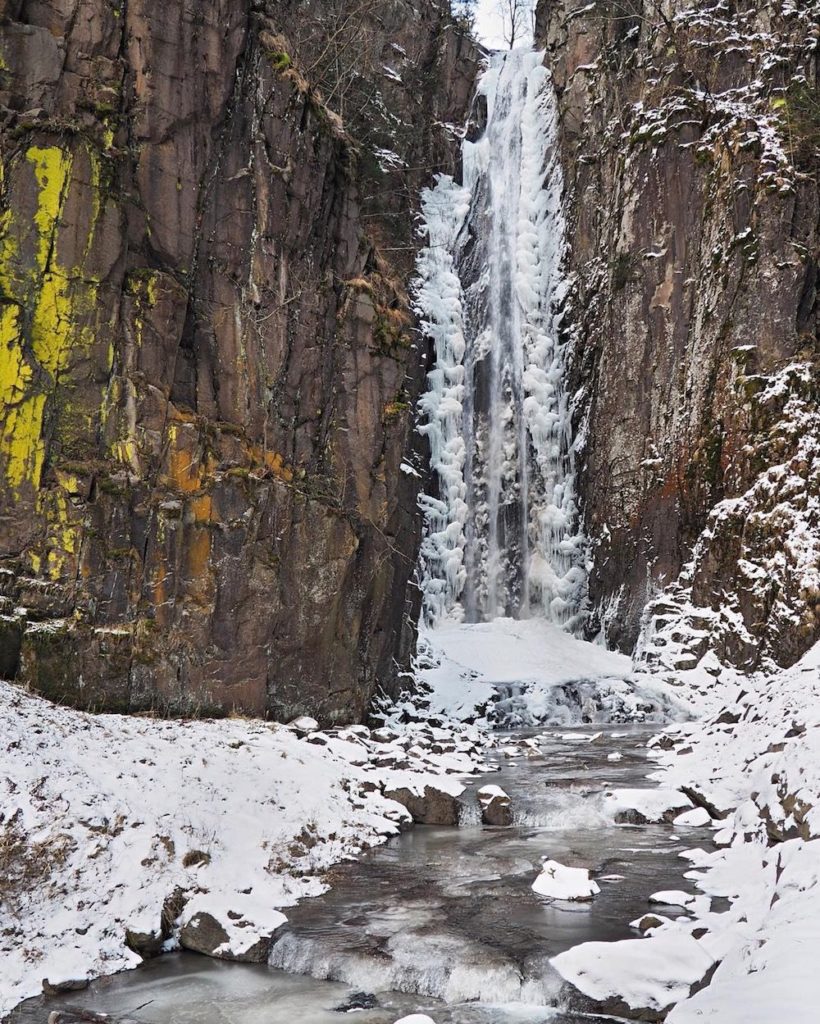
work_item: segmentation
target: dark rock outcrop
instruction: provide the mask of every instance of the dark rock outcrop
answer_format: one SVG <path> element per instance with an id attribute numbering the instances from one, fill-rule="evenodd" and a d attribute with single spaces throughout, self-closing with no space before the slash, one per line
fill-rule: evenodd
<path id="1" fill-rule="evenodd" d="M 560 104 L 563 160 L 571 207 L 569 268 L 575 277 L 570 312 L 577 414 L 586 441 L 580 484 L 587 533 L 592 540 L 591 633 L 602 627 L 609 643 L 631 652 L 636 643 L 646 602 L 672 583 L 645 619 L 652 655 L 670 668 L 691 668 L 710 649 L 723 660 L 750 669 L 767 657 L 790 665 L 820 636 L 820 506 L 820 435 L 817 312 L 820 129 L 818 125 L 818 5 L 747 0 L 731 5 L 629 0 L 625 3 L 540 0 L 537 35 L 547 48 Z"/>
<path id="2" fill-rule="evenodd" d="M 208 912 L 199 912 L 181 927 L 179 934 L 180 945 L 185 949 L 219 959 L 248 963 L 266 963 L 277 931 L 267 935 L 261 935 L 252 943 L 239 950 L 233 948 L 228 931 L 218 919 Z"/>
<path id="3" fill-rule="evenodd" d="M 408 586 L 418 544 L 415 477 L 399 471 L 410 444 L 413 405 L 422 377 L 405 287 L 413 257 L 412 213 L 419 186 L 437 168 L 452 171 L 457 149 L 448 124 L 462 122 L 476 69 L 476 52 L 437 1 L 374 0 L 354 24 L 357 45 L 347 49 L 344 77 L 334 82 L 321 56 L 341 38 L 329 33 L 344 5 L 327 0 L 309 6 L 260 0 L 120 4 L 99 0 L 10 0 L 0 25 L 0 205 L 0 671 L 53 698 L 86 708 L 215 714 L 236 710 L 286 719 L 307 711 L 325 723 L 360 718 L 377 684 L 388 692 L 413 643 L 415 593 Z M 353 100 L 365 93 L 385 113 L 380 121 Z"/>
<path id="4" fill-rule="evenodd" d="M 426 784 L 421 794 L 405 787 L 385 791 L 384 796 L 400 804 L 407 809 L 415 823 L 428 825 L 455 826 L 459 820 L 459 802 L 456 796 Z"/>
<path id="5" fill-rule="evenodd" d="M 509 795 L 497 786 L 486 786 L 478 791 L 477 797 L 481 812 L 482 823 L 486 825 L 507 827 L 513 824 L 512 804 Z"/>

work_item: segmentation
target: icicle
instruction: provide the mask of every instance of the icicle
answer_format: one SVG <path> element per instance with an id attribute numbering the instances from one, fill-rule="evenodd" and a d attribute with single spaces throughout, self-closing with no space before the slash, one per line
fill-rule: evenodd
<path id="1" fill-rule="evenodd" d="M 566 242 L 562 202 L 563 180 L 557 153 L 557 109 L 552 84 L 540 53 L 521 50 L 496 55 L 478 87 L 487 102 L 488 122 L 481 139 L 463 146 L 464 188 L 445 176 L 423 196 L 423 214 L 430 244 L 419 256 L 416 298 L 424 326 L 435 345 L 436 359 L 421 406 L 440 493 L 421 499 L 427 523 L 420 557 L 425 619 L 432 623 L 446 613 L 480 620 L 502 615 L 540 615 L 573 629 L 580 624 L 585 595 L 584 538 L 579 535 L 574 483 L 575 465 L 569 402 L 564 386 L 565 353 L 559 337 L 560 309 L 566 289 L 562 266 Z"/>

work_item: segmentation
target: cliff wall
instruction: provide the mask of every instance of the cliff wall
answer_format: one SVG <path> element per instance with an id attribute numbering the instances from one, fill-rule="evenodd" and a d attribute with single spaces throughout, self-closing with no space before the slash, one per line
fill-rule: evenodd
<path id="1" fill-rule="evenodd" d="M 358 719 L 378 685 L 389 690 L 412 645 L 416 599 L 408 584 L 419 544 L 415 477 L 402 472 L 421 367 L 404 285 L 413 259 L 412 213 L 419 185 L 437 169 L 452 170 L 457 151 L 450 123 L 464 120 L 478 53 L 438 3 L 241 0 L 6 0 L 0 6 L 0 598 L 0 672 L 58 700 L 89 708 L 190 713 L 316 714 L 325 721 Z"/>
<path id="2" fill-rule="evenodd" d="M 818 90 L 818 4 L 781 0 L 592 0 L 540 0 L 537 35 L 552 68 L 561 109 L 563 162 L 569 191 L 572 289 L 567 342 L 573 346 L 577 422 L 585 443 L 580 485 L 591 559 L 591 633 L 602 630 L 609 643 L 641 657 L 668 667 L 689 668 L 707 653 L 748 669 L 769 660 L 791 665 L 820 635 L 820 375 L 818 371 L 818 171 L 820 167 L 820 94 Z"/>

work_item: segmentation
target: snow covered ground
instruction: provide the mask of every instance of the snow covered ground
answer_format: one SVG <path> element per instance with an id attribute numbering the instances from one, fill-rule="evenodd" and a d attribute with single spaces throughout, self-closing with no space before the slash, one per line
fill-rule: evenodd
<path id="1" fill-rule="evenodd" d="M 204 918 L 217 924 L 217 955 L 255 956 L 297 900 L 325 890 L 324 870 L 397 832 L 409 812 L 385 794 L 399 790 L 422 795 L 427 787 L 454 798 L 464 789 L 459 777 L 482 768 L 494 741 L 463 720 L 485 721 L 499 689 L 520 686 L 529 710 L 562 724 L 565 707 L 549 697 L 585 680 L 611 696 L 618 686 L 621 714 L 640 706 L 647 693 L 679 717 L 651 742 L 655 788 L 612 791 L 606 812 L 626 822 L 672 820 L 678 825 L 713 823 L 718 851 L 682 850 L 682 867 L 703 895 L 647 892 L 646 936 L 618 943 L 586 943 L 556 957 L 553 965 L 586 996 L 609 1006 L 669 1013 L 670 1024 L 720 1020 L 721 1024 L 815 1024 L 820 1000 L 820 747 L 820 645 L 790 669 L 748 676 L 718 666 L 713 658 L 664 680 L 630 672 L 630 660 L 577 640 L 541 620 L 485 624 L 448 623 L 423 637 L 422 698 L 398 704 L 386 730 L 353 727 L 333 734 L 246 720 L 172 722 L 70 711 L 0 683 L 0 1013 L 49 984 L 111 973 L 141 962 L 135 948 L 172 947 Z"/>
<path id="2" fill-rule="evenodd" d="M 585 995 L 608 1004 L 660 1011 L 675 1004 L 667 1020 L 672 1024 L 718 1020 L 723 1024 L 816 1024 L 820 1002 L 820 973 L 816 968 L 820 939 L 820 644 L 791 668 L 747 675 L 724 667 L 709 653 L 695 669 L 659 674 L 633 670 L 629 659 L 574 638 L 544 620 L 500 620 L 473 625 L 449 621 L 423 635 L 419 674 L 429 714 L 486 721 L 500 689 L 518 684 L 533 720 L 561 722 L 561 707 L 554 695 L 585 679 L 600 692 L 618 692 L 621 713 L 652 695 L 673 721 L 652 743 L 654 789 L 613 791 L 606 807 L 625 822 L 670 820 L 681 826 L 712 823 L 718 852 L 682 851 L 683 867 L 704 895 L 677 907 L 659 906 L 648 891 L 646 908 L 662 922 L 644 937 L 617 943 L 588 943 L 557 957 L 553 965 Z"/>
<path id="3" fill-rule="evenodd" d="M 700 711 L 700 720 L 671 726 L 653 742 L 659 766 L 652 776 L 673 801 L 682 791 L 712 819 L 719 851 L 688 850 L 680 855 L 691 864 L 687 875 L 706 896 L 689 902 L 688 913 L 667 918 L 645 938 L 614 943 L 587 943 L 555 958 L 556 969 L 590 998 L 658 1011 L 674 1003 L 668 1024 L 719 1021 L 723 1024 L 815 1024 L 820 1012 L 820 973 L 817 968 L 820 945 L 820 644 L 792 668 L 748 677 L 724 668 L 717 677 L 701 668 L 680 674 L 678 683 L 688 688 L 692 708 Z M 711 909 L 716 896 L 728 900 L 728 908 Z"/>
<path id="4" fill-rule="evenodd" d="M 265 942 L 286 918 L 279 910 L 326 889 L 322 871 L 397 832 L 410 816 L 402 805 L 382 794 L 403 789 L 422 794 L 427 786 L 454 797 L 464 789 L 456 775 L 482 768 L 483 750 L 477 734 L 409 725 L 399 735 L 354 727 L 332 736 L 314 732 L 301 738 L 285 726 L 237 719 L 218 721 L 163 721 L 150 718 L 86 714 L 59 707 L 0 682 L 0 1017 L 25 997 L 39 993 L 45 978 L 53 985 L 136 967 L 142 958 L 132 948 L 173 947 L 186 924 L 195 933 L 202 922 L 216 921 L 217 956 L 264 958 Z"/>

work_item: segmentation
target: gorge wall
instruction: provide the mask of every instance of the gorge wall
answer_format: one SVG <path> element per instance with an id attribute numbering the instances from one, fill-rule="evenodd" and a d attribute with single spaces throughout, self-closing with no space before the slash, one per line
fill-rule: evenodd
<path id="1" fill-rule="evenodd" d="M 419 190 L 438 170 L 454 173 L 481 55 L 441 0 L 169 0 L 0 0 L 0 673 L 58 700 L 93 709 L 291 715 L 307 711 L 327 721 L 360 719 L 378 686 L 390 691 L 413 646 L 419 596 L 412 582 L 420 531 L 414 414 L 426 367 L 407 293 L 419 242 L 413 225 Z M 820 636 L 820 432 L 817 322 L 819 113 L 817 0 L 540 0 L 536 34 L 556 86 L 567 223 L 569 295 L 561 316 L 577 445 L 577 492 L 589 546 L 589 632 L 653 665 L 685 669 L 707 654 L 749 669 L 770 660 L 789 665 Z"/>
<path id="2" fill-rule="evenodd" d="M 405 288 L 415 256 L 412 211 L 419 185 L 437 169 L 454 170 L 454 125 L 464 121 L 478 61 L 474 44 L 453 24 L 445 4 L 404 0 L 312 1 L 5 0 L 0 6 L 0 119 L 3 147 L 0 186 L 0 673 L 58 700 L 93 709 L 290 715 L 307 710 L 326 721 L 359 719 L 377 685 L 389 690 L 411 648 L 417 606 L 410 580 L 418 545 L 417 478 L 402 472 L 422 370 Z"/>
<path id="3" fill-rule="evenodd" d="M 559 99 L 563 161 L 569 201 L 572 290 L 567 341 L 574 353 L 575 414 L 585 448 L 578 482 L 590 552 L 591 634 L 602 630 L 608 643 L 630 652 L 640 637 L 639 656 L 649 664 L 688 669 L 707 653 L 748 669 L 772 660 L 789 665 L 820 636 L 820 386 L 817 307 L 820 120 L 818 81 L 819 5 L 789 0 L 541 0 L 538 6 L 537 44 L 545 46 Z"/>

